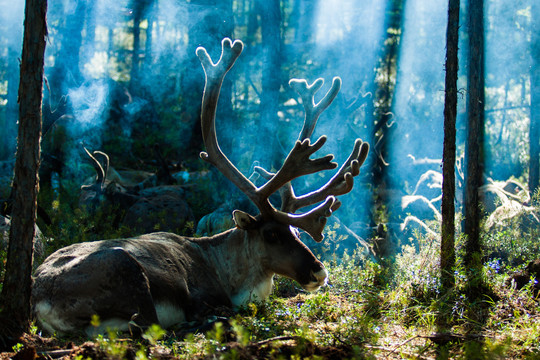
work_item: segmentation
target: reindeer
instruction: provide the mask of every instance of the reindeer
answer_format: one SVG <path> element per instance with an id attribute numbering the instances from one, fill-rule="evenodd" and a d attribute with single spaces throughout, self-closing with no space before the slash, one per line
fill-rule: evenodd
<path id="1" fill-rule="evenodd" d="M 369 146 L 360 139 L 355 141 L 354 148 L 348 159 L 331 179 L 321 189 L 296 197 L 289 182 L 297 177 L 337 168 L 332 155 L 314 159 L 309 159 L 326 141 L 325 135 L 312 144 L 309 139 L 300 137 L 276 174 L 259 169 L 269 179 L 258 188 L 232 164 L 219 147 L 215 126 L 216 107 L 223 79 L 243 50 L 243 43 L 239 40 L 232 42 L 227 38 L 222 41 L 222 52 L 219 60 L 215 65 L 204 48 L 199 47 L 196 52 L 205 71 L 205 85 L 202 103 L 201 125 L 206 152 L 201 152 L 201 158 L 214 166 L 255 204 L 260 213 L 256 216 L 237 210 L 232 213 L 236 227 L 211 237 L 189 238 L 162 232 L 143 235 L 135 238 L 110 240 L 73 244 L 54 253 L 36 270 L 33 288 L 33 309 L 40 326 L 50 333 L 66 334 L 103 332 L 108 326 L 122 331 L 142 329 L 156 322 L 165 328 L 175 327 L 187 322 L 200 322 L 216 309 L 224 306 L 234 308 L 256 299 L 263 300 L 272 292 L 274 273 L 294 279 L 307 291 L 314 291 L 326 284 L 328 273 L 324 266 L 298 238 L 298 228 L 304 230 L 316 241 L 320 242 L 327 219 L 341 204 L 335 197 L 352 191 L 353 181 L 366 157 Z M 309 129 L 331 101 L 328 95 L 316 105 L 310 100 L 302 133 L 311 134 Z M 281 189 L 284 202 L 279 210 L 270 203 L 269 196 Z M 313 95 L 316 90 L 304 81 L 295 80 L 294 85 Z M 99 328 L 91 326 L 91 318 L 95 313 L 101 319 Z M 294 214 L 296 210 L 321 203 L 303 214 Z M 339 91 L 340 81 L 336 79 L 329 93 Z"/>

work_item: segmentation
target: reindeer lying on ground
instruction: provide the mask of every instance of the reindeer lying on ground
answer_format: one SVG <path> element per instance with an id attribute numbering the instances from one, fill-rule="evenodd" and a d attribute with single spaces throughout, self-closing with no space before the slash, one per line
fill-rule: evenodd
<path id="1" fill-rule="evenodd" d="M 274 273 L 294 279 L 306 290 L 315 291 L 327 282 L 327 269 L 298 238 L 296 228 L 304 229 L 315 241 L 322 241 L 322 232 L 328 218 L 341 204 L 335 197 L 350 192 L 353 186 L 353 179 L 367 155 L 368 145 L 358 139 L 350 156 L 334 176 L 322 188 L 302 196 L 295 196 L 290 181 L 301 176 L 336 168 L 332 154 L 314 160 L 309 158 L 327 141 L 324 136 L 311 145 L 309 138 L 320 112 L 329 105 L 340 84 L 337 77 L 328 95 L 317 104 L 313 104 L 313 94 L 322 86 L 322 80 L 309 87 L 305 81 L 292 82 L 304 93 L 311 93 L 310 110 L 307 114 L 301 135 L 279 170 L 274 174 L 259 169 L 269 180 L 258 188 L 242 174 L 223 154 L 218 144 L 215 127 L 216 108 L 223 79 L 243 50 L 242 42 L 223 39 L 221 59 L 215 65 L 204 48 L 197 48 L 197 54 L 207 75 L 203 97 L 201 121 L 203 138 L 207 152 L 201 153 L 202 159 L 212 164 L 241 190 L 259 208 L 260 214 L 255 217 L 237 210 L 232 213 L 237 227 L 212 237 L 194 238 L 181 237 L 171 233 L 153 233 L 134 238 L 74 244 L 55 252 L 37 269 L 32 293 L 35 314 L 40 325 L 49 332 L 66 333 L 92 333 L 111 327 L 126 331 L 132 327 L 144 328 L 156 322 L 167 329 L 188 321 L 200 321 L 218 307 L 235 307 L 256 299 L 262 300 L 270 295 Z M 269 202 L 269 196 L 281 189 L 283 198 L 282 208 L 278 210 Z M 101 319 L 101 327 L 95 330 L 89 321 L 95 313 Z M 323 202 L 305 214 L 293 214 L 296 210 Z"/>

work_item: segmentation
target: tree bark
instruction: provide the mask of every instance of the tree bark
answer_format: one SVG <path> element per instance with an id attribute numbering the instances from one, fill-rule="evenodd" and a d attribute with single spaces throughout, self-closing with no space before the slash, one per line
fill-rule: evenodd
<path id="1" fill-rule="evenodd" d="M 530 142 L 529 185 L 529 190 L 532 197 L 537 192 L 540 180 L 540 59 L 540 3 L 537 1 L 532 1 L 532 8 L 531 45 L 531 57 L 532 61 L 531 74 L 531 97 L 530 120 L 529 138 Z"/>
<path id="2" fill-rule="evenodd" d="M 262 93 L 264 96 L 260 99 L 261 109 L 261 117 L 259 133 L 266 140 L 264 149 L 260 149 L 259 154 L 265 154 L 260 160 L 267 169 L 278 168 L 280 164 L 287 154 L 279 154 L 277 142 L 277 130 L 276 132 L 279 104 L 279 97 L 281 82 L 282 49 L 281 42 L 281 33 L 280 29 L 281 21 L 281 9 L 279 0 L 259 0 L 257 9 L 261 17 L 262 49 L 263 66 L 262 73 Z"/>
<path id="3" fill-rule="evenodd" d="M 3 346 L 7 345 L 16 340 L 22 333 L 28 329 L 30 316 L 31 277 L 33 249 L 39 180 L 38 172 L 40 163 L 41 115 L 44 56 L 47 32 L 46 20 L 47 0 L 26 0 L 22 57 L 20 70 L 18 146 L 15 165 L 14 196 L 5 278 L 0 299 L 2 309 L 0 315 L 0 322 L 3 326 L 0 337 Z"/>
<path id="4" fill-rule="evenodd" d="M 132 65 L 130 75 L 130 92 L 133 94 L 140 95 L 140 66 L 141 44 L 141 38 L 140 40 L 141 31 L 140 24 L 143 19 L 144 14 L 149 4 L 148 1 L 134 0 L 131 5 L 133 12 L 133 26 L 132 30 L 133 38 Z"/>
<path id="5" fill-rule="evenodd" d="M 460 0 L 449 0 L 448 9 L 448 20 L 446 38 L 446 63 L 444 118 L 443 168 L 443 180 L 441 212 L 442 216 L 441 237 L 441 283 L 444 291 L 448 291 L 455 286 L 454 274 L 455 260 L 455 208 L 454 204 L 455 190 L 456 133 L 457 91 L 458 67 L 459 25 Z"/>
<path id="6" fill-rule="evenodd" d="M 396 74 L 398 66 L 406 0 L 392 0 L 387 2 L 385 33 L 379 64 L 374 75 L 373 87 L 368 91 L 374 94 L 374 100 L 367 103 L 374 108 L 368 110 L 373 116 L 373 121 L 370 129 L 372 146 L 370 150 L 372 154 L 370 166 L 371 181 L 373 185 L 374 221 L 375 225 L 396 220 L 388 218 L 392 215 L 392 210 L 388 208 L 389 200 L 387 191 L 391 185 L 388 173 L 389 141 L 396 126 L 391 125 L 393 103 L 396 86 Z"/>
<path id="7" fill-rule="evenodd" d="M 466 237 L 464 263 L 468 271 L 480 270 L 481 264 L 480 222 L 481 216 L 479 205 L 479 188 L 482 184 L 482 178 L 484 166 L 484 156 L 483 152 L 484 140 L 484 106 L 485 102 L 484 81 L 484 21 L 483 0 L 468 0 L 468 31 L 469 37 L 467 105 L 468 121 L 468 129 L 465 153 L 466 168 L 464 216 L 464 233 Z"/>

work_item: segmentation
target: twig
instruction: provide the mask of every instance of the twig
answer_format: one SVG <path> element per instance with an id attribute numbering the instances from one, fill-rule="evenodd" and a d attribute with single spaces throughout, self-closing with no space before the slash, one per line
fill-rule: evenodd
<path id="1" fill-rule="evenodd" d="M 392 349 L 386 347 L 373 345 L 366 344 L 365 346 L 368 348 L 376 350 L 386 351 L 390 353 L 390 354 L 394 352 L 396 348 Z M 404 351 L 400 351 L 401 354 L 404 354 L 411 358 L 420 359 L 428 359 L 418 354 L 414 354 L 410 352 Z"/>
<path id="2" fill-rule="evenodd" d="M 62 350 L 42 351 L 37 351 L 38 355 L 54 359 L 62 357 L 69 355 L 76 350 L 74 349 L 60 349 Z"/>
<path id="3" fill-rule="evenodd" d="M 293 340 L 297 340 L 301 337 L 297 336 L 277 336 L 275 337 L 263 340 L 260 341 L 252 345 L 259 346 L 263 345 L 276 341 L 282 341 Z"/>
<path id="4" fill-rule="evenodd" d="M 416 335 L 412 337 L 395 346 L 391 352 L 390 353 L 390 354 L 395 353 L 396 350 L 405 345 L 411 341 L 415 339 L 421 337 L 418 335 Z"/>

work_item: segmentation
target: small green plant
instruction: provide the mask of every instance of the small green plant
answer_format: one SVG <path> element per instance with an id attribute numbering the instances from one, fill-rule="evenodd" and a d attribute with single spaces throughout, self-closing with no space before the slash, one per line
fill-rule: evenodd
<path id="1" fill-rule="evenodd" d="M 145 331 L 142 337 L 146 340 L 152 345 L 156 345 L 160 339 L 161 340 L 166 334 L 166 331 L 156 324 L 153 324 Z"/>
<path id="2" fill-rule="evenodd" d="M 22 343 L 18 343 L 12 346 L 12 348 L 13 352 L 18 353 L 20 351 L 24 348 L 24 345 Z"/>

